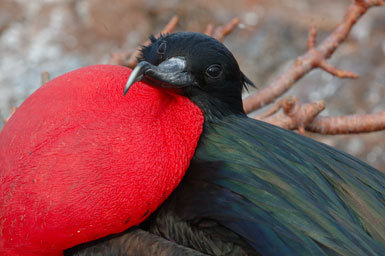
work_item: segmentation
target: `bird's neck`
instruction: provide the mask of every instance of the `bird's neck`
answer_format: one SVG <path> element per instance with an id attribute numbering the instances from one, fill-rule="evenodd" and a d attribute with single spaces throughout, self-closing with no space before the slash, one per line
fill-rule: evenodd
<path id="1" fill-rule="evenodd" d="M 219 98 L 211 96 L 213 95 L 202 94 L 202 93 L 197 95 L 193 95 L 188 98 L 192 101 L 202 110 L 204 117 L 206 123 L 217 123 L 227 116 L 232 115 L 245 115 L 242 103 L 242 99 L 237 97 Z"/>

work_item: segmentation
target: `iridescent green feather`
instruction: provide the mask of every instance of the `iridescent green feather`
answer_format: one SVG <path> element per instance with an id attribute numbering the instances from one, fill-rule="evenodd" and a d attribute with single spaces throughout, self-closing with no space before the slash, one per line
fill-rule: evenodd
<path id="1" fill-rule="evenodd" d="M 196 223 L 203 219 L 213 220 L 241 236 L 261 255 L 385 255 L 385 175 L 354 157 L 323 144 L 289 131 L 241 116 L 230 116 L 215 124 L 206 124 L 205 129 L 193 160 L 184 180 L 166 204 L 178 204 L 177 215 L 185 221 Z"/>

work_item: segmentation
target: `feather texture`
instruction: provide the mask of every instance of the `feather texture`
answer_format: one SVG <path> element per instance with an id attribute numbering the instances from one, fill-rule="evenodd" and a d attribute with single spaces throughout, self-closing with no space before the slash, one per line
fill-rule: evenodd
<path id="1" fill-rule="evenodd" d="M 259 255 L 385 255 L 385 175 L 354 157 L 323 144 L 289 131 L 239 115 L 231 115 L 216 123 L 206 123 L 204 132 L 189 169 L 181 184 L 162 208 L 163 215 L 174 215 L 180 220 L 195 226 L 205 220 L 211 220 L 233 232 L 245 240 Z"/>

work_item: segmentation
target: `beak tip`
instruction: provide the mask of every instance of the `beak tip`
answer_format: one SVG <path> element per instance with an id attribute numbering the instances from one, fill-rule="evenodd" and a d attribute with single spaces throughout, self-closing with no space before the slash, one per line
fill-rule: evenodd
<path id="1" fill-rule="evenodd" d="M 129 77 L 124 90 L 123 95 L 127 95 L 126 94 L 131 87 L 134 83 L 141 80 L 143 75 L 143 66 L 149 63 L 145 62 L 140 62 L 134 69 L 131 73 Z"/>
<path id="2" fill-rule="evenodd" d="M 124 96 L 127 94 L 129 87 L 130 86 L 126 86 L 124 90 L 123 95 Z"/>

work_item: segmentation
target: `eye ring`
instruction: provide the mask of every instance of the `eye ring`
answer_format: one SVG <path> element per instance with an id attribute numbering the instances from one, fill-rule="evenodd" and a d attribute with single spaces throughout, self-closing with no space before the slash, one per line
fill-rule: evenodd
<path id="1" fill-rule="evenodd" d="M 211 78 L 218 78 L 222 73 L 222 69 L 221 65 L 217 64 L 212 64 L 214 65 L 211 65 L 207 68 L 205 72 L 206 76 L 210 77 Z"/>
<path id="2" fill-rule="evenodd" d="M 157 53 L 160 55 L 164 55 L 166 50 L 166 42 L 162 42 L 159 46 L 157 50 Z"/>

